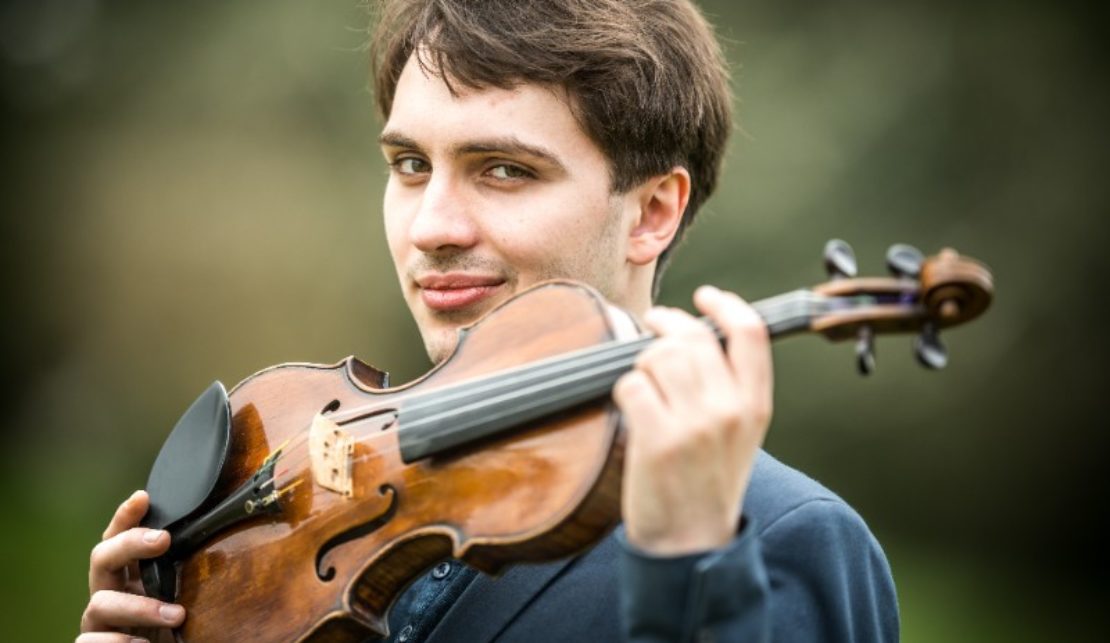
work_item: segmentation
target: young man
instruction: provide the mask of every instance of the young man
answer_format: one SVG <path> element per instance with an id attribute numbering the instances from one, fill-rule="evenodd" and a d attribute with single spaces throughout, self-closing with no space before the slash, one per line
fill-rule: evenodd
<path id="1" fill-rule="evenodd" d="M 767 333 L 756 313 L 736 296 L 706 286 L 695 294 L 695 306 L 726 332 L 725 351 L 706 328 L 683 311 L 650 308 L 654 289 L 671 248 L 714 187 L 730 124 L 727 76 L 717 43 L 700 13 L 686 0 L 403 0 L 385 3 L 374 43 L 377 99 L 385 121 L 380 143 L 392 171 L 383 203 L 387 238 L 405 297 L 433 361 L 449 357 L 459 328 L 530 285 L 555 277 L 584 281 L 640 318 L 659 337 L 613 391 L 628 434 L 620 530 L 574 560 L 513 568 L 498 579 L 482 576 L 454 561 L 443 562 L 409 588 L 390 613 L 393 640 L 479 641 L 662 640 L 893 641 L 898 637 L 897 607 L 888 564 L 860 517 L 831 492 L 759 451 L 771 417 L 771 361 Z M 143 597 L 133 574 L 135 560 L 159 555 L 170 545 L 166 533 L 136 527 L 148 504 L 140 491 L 121 506 L 91 558 L 89 602 L 78 641 L 127 641 L 127 628 L 175 626 L 185 618 L 182 608 Z"/>

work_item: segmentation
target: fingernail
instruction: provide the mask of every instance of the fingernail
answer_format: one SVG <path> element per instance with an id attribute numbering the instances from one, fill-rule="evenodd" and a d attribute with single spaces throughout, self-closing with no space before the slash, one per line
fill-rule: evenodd
<path id="1" fill-rule="evenodd" d="M 179 619 L 183 615 L 184 609 L 178 605 L 163 605 L 159 607 L 160 615 L 164 621 L 173 622 Z"/>
<path id="2" fill-rule="evenodd" d="M 148 543 L 153 543 L 165 532 L 162 530 L 148 530 L 143 536 L 143 540 Z"/>
<path id="3" fill-rule="evenodd" d="M 150 642 L 146 639 L 136 638 L 132 638 L 130 643 L 148 643 Z"/>

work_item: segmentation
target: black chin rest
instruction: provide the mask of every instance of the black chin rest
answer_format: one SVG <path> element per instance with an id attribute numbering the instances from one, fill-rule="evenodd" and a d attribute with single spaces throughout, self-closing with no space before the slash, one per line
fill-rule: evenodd
<path id="1" fill-rule="evenodd" d="M 231 428 L 229 400 L 224 386 L 217 380 L 193 403 L 177 423 L 164 444 L 152 467 L 146 489 L 150 497 L 150 509 L 142 523 L 146 527 L 162 529 L 192 513 L 208 498 L 214 488 L 227 456 Z"/>

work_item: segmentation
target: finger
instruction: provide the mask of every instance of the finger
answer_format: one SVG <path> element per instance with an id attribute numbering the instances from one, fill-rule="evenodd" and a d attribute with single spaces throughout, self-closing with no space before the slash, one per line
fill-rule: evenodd
<path id="1" fill-rule="evenodd" d="M 648 310 L 645 314 L 643 320 L 646 327 L 658 336 L 690 334 L 698 335 L 702 330 L 708 330 L 705 326 L 692 316 L 680 309 L 658 306 Z"/>
<path id="2" fill-rule="evenodd" d="M 130 528 L 138 526 L 140 522 L 145 515 L 149 507 L 149 496 L 144 490 L 136 491 L 118 507 L 109 524 L 102 536 L 103 541 Z"/>
<path id="3" fill-rule="evenodd" d="M 90 594 L 102 590 L 122 590 L 128 579 L 122 571 L 136 560 L 152 558 L 162 554 L 169 548 L 170 538 L 167 531 L 141 528 L 132 528 L 99 543 L 93 548 L 90 559 L 89 583 Z"/>
<path id="4" fill-rule="evenodd" d="M 739 385 L 741 400 L 747 414 L 764 426 L 770 421 L 773 393 L 773 370 L 769 336 L 766 325 L 755 309 L 734 294 L 721 291 L 711 287 L 702 287 L 695 294 L 695 305 L 719 326 L 726 338 L 728 359 Z"/>
<path id="5" fill-rule="evenodd" d="M 78 636 L 75 643 L 149 643 L 149 639 L 136 637 L 128 634 L 109 632 L 92 632 L 82 634 Z"/>
<path id="6" fill-rule="evenodd" d="M 666 450 L 664 445 L 675 442 L 669 414 L 651 379 L 643 371 L 633 370 L 622 376 L 614 385 L 613 396 L 623 415 L 624 424 L 627 428 L 623 482 L 621 498 L 621 510 L 631 542 L 644 542 L 645 532 L 654 533 L 659 525 L 669 522 L 664 502 L 660 502 L 660 494 L 657 488 L 658 453 Z"/>
<path id="7" fill-rule="evenodd" d="M 667 403 L 676 414 L 694 413 L 701 409 L 707 399 L 729 398 L 735 385 L 734 378 L 716 337 L 706 324 L 684 312 L 662 309 L 648 316 L 660 337 L 644 351 L 636 365 L 652 377 Z"/>
<path id="8" fill-rule="evenodd" d="M 612 392 L 614 400 L 626 419 L 626 426 L 634 427 L 638 431 L 660 430 L 660 426 L 667 423 L 662 421 L 667 416 L 668 411 L 659 393 L 650 377 L 641 371 L 633 370 L 620 377 L 615 384 Z M 631 435 L 628 440 L 636 440 Z"/>
<path id="9" fill-rule="evenodd" d="M 135 565 L 129 565 L 127 569 L 127 580 L 122 591 L 140 595 L 146 595 L 145 588 L 142 581 L 141 574 L 136 563 Z"/>
<path id="10" fill-rule="evenodd" d="M 176 627 L 184 621 L 185 611 L 182 606 L 163 602 L 152 598 L 108 590 L 101 590 L 92 595 L 82 619 L 81 628 L 83 632 L 92 632 L 112 630 L 127 627 Z"/>

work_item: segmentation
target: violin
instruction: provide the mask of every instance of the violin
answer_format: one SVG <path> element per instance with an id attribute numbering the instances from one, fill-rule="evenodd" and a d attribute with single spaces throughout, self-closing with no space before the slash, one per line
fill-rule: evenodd
<path id="1" fill-rule="evenodd" d="M 551 280 L 518 294 L 461 332 L 454 354 L 418 380 L 390 389 L 387 375 L 352 357 L 331 365 L 288 362 L 250 376 L 227 393 L 218 381 L 195 402 L 172 430 L 153 466 L 147 487 L 152 505 L 143 526 L 169 530 L 173 544 L 164 556 L 140 562 L 146 594 L 185 605 L 189 617 L 175 633 L 178 641 L 352 641 L 388 635 L 387 614 L 394 599 L 421 572 L 450 556 L 491 575 L 516 562 L 550 560 L 581 552 L 602 538 L 619 522 L 623 440 L 620 418 L 610 398 L 612 386 L 654 339 L 641 333 L 632 317 L 582 284 Z M 857 365 L 864 374 L 874 369 L 874 337 L 884 333 L 916 333 L 915 354 L 927 368 L 942 368 L 948 359 L 938 331 L 972 320 L 987 310 L 993 294 L 992 275 L 983 264 L 947 249 L 928 259 L 911 246 L 895 245 L 886 254 L 892 277 L 857 278 L 855 255 L 845 242 L 833 239 L 824 250 L 830 281 L 753 303 L 773 339 L 810 331 L 836 341 L 855 339 Z"/>

